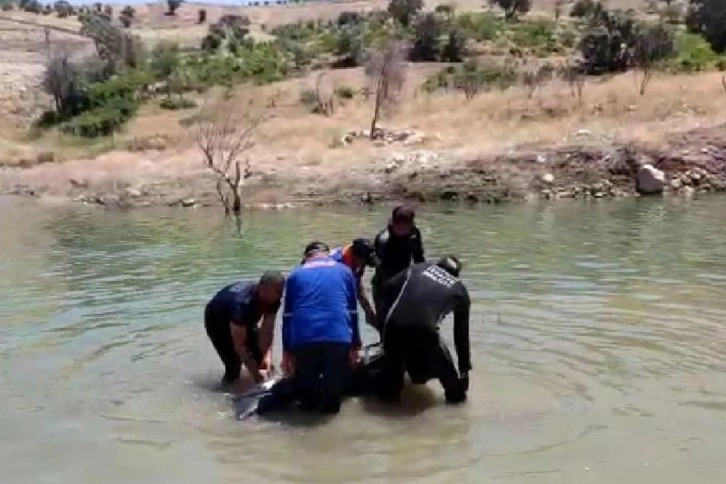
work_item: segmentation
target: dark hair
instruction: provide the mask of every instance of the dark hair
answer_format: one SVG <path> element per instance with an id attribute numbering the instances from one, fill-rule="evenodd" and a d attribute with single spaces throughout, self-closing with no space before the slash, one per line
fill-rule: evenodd
<path id="1" fill-rule="evenodd" d="M 392 223 L 414 223 L 415 214 L 414 210 L 410 207 L 405 205 L 401 205 L 394 208 L 392 212 L 391 219 Z"/>
<path id="2" fill-rule="evenodd" d="M 459 275 L 463 266 L 459 259 L 454 256 L 447 256 L 439 259 L 435 264 L 448 272 L 455 277 L 459 277 Z"/>
<path id="3" fill-rule="evenodd" d="M 351 252 L 357 257 L 364 260 L 366 265 L 371 266 L 375 266 L 377 262 L 374 245 L 370 239 L 363 238 L 353 239 L 351 246 Z"/>
<path id="4" fill-rule="evenodd" d="M 330 250 L 328 245 L 322 242 L 318 241 L 313 241 L 306 246 L 303 252 L 303 257 L 308 257 L 318 252 L 329 252 Z"/>
<path id="5" fill-rule="evenodd" d="M 279 271 L 273 270 L 268 270 L 263 273 L 259 281 L 259 285 L 272 285 L 270 284 L 279 285 L 283 285 L 285 282 L 285 278 L 283 274 Z"/>

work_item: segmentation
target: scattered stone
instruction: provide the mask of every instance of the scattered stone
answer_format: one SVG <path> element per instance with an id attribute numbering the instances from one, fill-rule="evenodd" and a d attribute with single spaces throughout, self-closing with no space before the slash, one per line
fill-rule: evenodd
<path id="1" fill-rule="evenodd" d="M 551 174 L 551 173 L 547 173 L 541 176 L 542 183 L 543 182 L 550 185 L 554 183 L 554 175 Z"/>
<path id="2" fill-rule="evenodd" d="M 196 199 L 192 198 L 185 198 L 187 199 L 183 199 L 180 201 L 180 205 L 185 208 L 188 208 L 193 207 L 197 205 L 197 203 Z"/>
<path id="3" fill-rule="evenodd" d="M 547 162 L 547 158 L 542 154 L 538 154 L 540 155 L 537 155 L 536 160 L 538 163 L 545 163 Z"/>
<path id="4" fill-rule="evenodd" d="M 45 152 L 41 152 L 37 157 L 37 163 L 40 164 L 47 163 L 51 163 L 55 161 L 55 157 L 53 152 L 47 151 Z"/>
<path id="5" fill-rule="evenodd" d="M 676 190 L 680 190 L 683 186 L 683 184 L 680 178 L 675 178 L 671 180 L 670 184 L 672 189 Z"/>
<path id="6" fill-rule="evenodd" d="M 72 178 L 68 180 L 72 187 L 76 188 L 80 188 L 83 189 L 88 188 L 89 184 L 88 180 L 77 180 Z"/>
<path id="7" fill-rule="evenodd" d="M 465 200 L 467 203 L 476 204 L 479 202 L 479 198 L 474 194 L 472 193 L 468 193 L 465 198 Z"/>
<path id="8" fill-rule="evenodd" d="M 135 188 L 127 188 L 126 191 L 126 195 L 131 198 L 138 198 L 142 196 L 142 192 L 139 190 Z"/>
<path id="9" fill-rule="evenodd" d="M 591 135 L 591 131 L 585 129 L 581 129 L 577 131 L 575 135 L 577 137 L 587 137 Z"/>
<path id="10" fill-rule="evenodd" d="M 636 175 L 636 191 L 642 195 L 651 195 L 660 194 L 663 192 L 666 180 L 664 172 L 656 168 L 649 164 L 645 164 L 639 169 Z"/>

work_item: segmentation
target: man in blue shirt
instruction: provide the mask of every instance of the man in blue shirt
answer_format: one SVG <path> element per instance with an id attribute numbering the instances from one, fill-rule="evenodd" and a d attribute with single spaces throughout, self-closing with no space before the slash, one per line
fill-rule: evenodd
<path id="1" fill-rule="evenodd" d="M 283 356 L 283 370 L 292 370 L 296 395 L 304 409 L 311 410 L 317 408 L 324 413 L 337 413 L 340 408 L 349 366 L 355 363 L 360 343 L 357 308 L 356 280 L 350 268 L 331 259 L 328 246 L 320 242 L 314 242 L 305 247 L 303 264 L 293 270 L 287 279 L 282 332 Z M 291 363 L 294 369 L 284 368 Z"/>
<path id="2" fill-rule="evenodd" d="M 274 331 L 275 316 L 280 306 L 285 280 L 282 274 L 276 271 L 266 271 L 258 282 L 238 282 L 224 287 L 210 300 L 205 309 L 205 326 L 207 334 L 225 366 L 224 383 L 230 383 L 239 378 L 243 361 L 256 383 L 264 380 L 263 370 L 270 370 L 271 348 Z"/>

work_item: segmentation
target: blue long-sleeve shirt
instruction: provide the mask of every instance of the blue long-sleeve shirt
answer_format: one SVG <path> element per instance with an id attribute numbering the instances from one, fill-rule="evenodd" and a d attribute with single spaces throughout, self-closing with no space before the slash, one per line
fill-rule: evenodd
<path id="1" fill-rule="evenodd" d="M 287 279 L 286 285 L 282 331 L 283 351 L 293 351 L 301 344 L 317 342 L 336 342 L 360 345 L 360 338 L 357 309 L 357 287 L 355 277 L 349 268 L 329 257 L 320 257 L 311 260 L 294 269 Z"/>

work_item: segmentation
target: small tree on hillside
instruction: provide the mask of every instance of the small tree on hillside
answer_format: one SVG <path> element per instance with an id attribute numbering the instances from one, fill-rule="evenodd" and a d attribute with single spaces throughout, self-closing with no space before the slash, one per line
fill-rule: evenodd
<path id="1" fill-rule="evenodd" d="M 65 119 L 79 112 L 79 104 L 83 101 L 81 69 L 70 60 L 70 50 L 62 46 L 54 48 L 48 43 L 49 51 L 42 82 L 42 86 L 45 92 L 53 97 L 57 119 Z"/>
<path id="2" fill-rule="evenodd" d="M 726 1 L 722 0 L 690 0 L 686 21 L 688 28 L 693 32 L 701 33 L 711 46 L 714 51 L 720 53 L 726 51 Z"/>
<path id="3" fill-rule="evenodd" d="M 196 132 L 197 145 L 202 154 L 204 165 L 216 175 L 217 179 L 216 188 L 226 215 L 233 213 L 238 216 L 242 207 L 242 194 L 244 182 L 252 176 L 250 160 L 246 158 L 242 167 L 243 158 L 254 145 L 254 133 L 264 119 L 250 103 L 241 112 L 227 101 L 223 101 L 203 113 L 202 120 L 198 126 Z"/>
<path id="4" fill-rule="evenodd" d="M 423 7 L 423 0 L 391 0 L 388 6 L 388 13 L 403 26 L 408 27 L 413 19 Z"/>
<path id="5" fill-rule="evenodd" d="M 178 44 L 171 42 L 161 42 L 155 46 L 151 56 L 151 68 L 156 78 L 162 80 L 166 83 L 167 97 L 171 98 L 171 86 L 170 79 L 174 73 L 179 68 L 180 62 L 180 52 Z"/>
<path id="6" fill-rule="evenodd" d="M 429 61 L 434 61 L 438 60 L 439 52 L 439 40 L 442 35 L 444 25 L 440 18 L 434 13 L 427 13 L 418 17 L 414 25 L 413 40 L 411 49 L 409 55 L 409 59 L 414 62 Z"/>
<path id="7" fill-rule="evenodd" d="M 633 48 L 633 63 L 642 73 L 639 93 L 641 96 L 645 94 L 647 86 L 652 78 L 653 70 L 657 62 L 674 54 L 674 37 L 672 32 L 662 24 L 658 24 L 652 25 L 644 24 L 640 26 L 636 35 L 635 44 Z"/>
<path id="8" fill-rule="evenodd" d="M 203 24 L 206 20 L 207 16 L 207 12 L 206 9 L 199 9 L 198 12 L 198 19 L 197 23 L 199 24 Z"/>
<path id="9" fill-rule="evenodd" d="M 505 14 L 505 19 L 510 20 L 516 20 L 519 15 L 528 13 L 531 8 L 532 0 L 489 0 L 489 3 L 494 6 L 497 6 L 503 10 Z"/>
<path id="10" fill-rule="evenodd" d="M 173 16 L 176 14 L 176 10 L 180 7 L 183 1 L 184 0 L 167 0 L 168 10 L 166 14 L 166 15 Z"/>
<path id="11" fill-rule="evenodd" d="M 374 110 L 371 123 L 370 138 L 375 137 L 377 123 L 381 117 L 398 103 L 405 78 L 406 65 L 405 60 L 405 54 L 406 46 L 400 41 L 389 41 L 388 45 L 377 51 L 373 52 L 365 68 L 365 73 L 370 82 L 374 98 Z"/>

